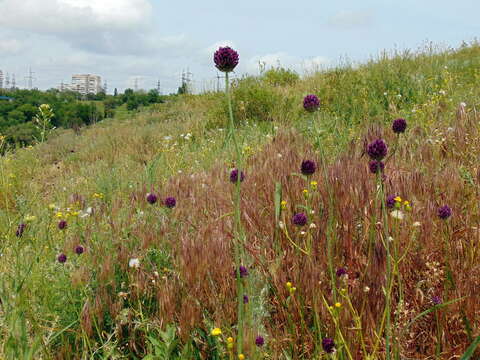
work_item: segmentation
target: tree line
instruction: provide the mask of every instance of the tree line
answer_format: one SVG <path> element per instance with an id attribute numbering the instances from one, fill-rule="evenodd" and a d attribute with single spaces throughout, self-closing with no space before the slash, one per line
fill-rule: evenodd
<path id="1" fill-rule="evenodd" d="M 127 88 L 122 95 L 115 89 L 114 95 L 108 95 L 104 93 L 84 95 L 71 91 L 60 91 L 56 89 L 51 89 L 46 91 L 36 90 L 0 90 L 0 134 L 6 136 L 6 140 L 11 146 L 20 147 L 33 144 L 38 136 L 38 130 L 33 121 L 41 104 L 49 104 L 55 114 L 51 120 L 51 125 L 58 128 L 71 128 L 76 129 L 102 120 L 106 118 L 113 118 L 117 109 L 123 105 L 128 111 L 133 111 L 142 106 L 164 102 L 166 97 L 159 94 L 157 90 L 143 91 L 135 91 Z"/>

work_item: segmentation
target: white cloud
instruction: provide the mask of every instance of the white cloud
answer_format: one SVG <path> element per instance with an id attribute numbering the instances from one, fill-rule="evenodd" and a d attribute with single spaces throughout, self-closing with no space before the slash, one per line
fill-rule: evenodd
<path id="1" fill-rule="evenodd" d="M 84 31 L 119 30 L 142 26 L 149 22 L 152 10 L 151 4 L 146 0 L 40 0 L 2 0 L 0 4 L 0 13 L 9 15 L 0 17 L 0 25 L 7 27 L 44 33 L 76 33 Z"/>
<path id="2" fill-rule="evenodd" d="M 246 70 L 250 73 L 257 73 L 260 71 L 260 67 L 264 67 L 267 69 L 280 66 L 302 73 L 318 70 L 323 66 L 329 65 L 330 61 L 328 58 L 322 56 L 318 56 L 310 58 L 303 58 L 291 55 L 285 52 L 279 52 L 270 54 L 253 56 L 247 63 Z"/>
<path id="3" fill-rule="evenodd" d="M 228 46 L 234 49 L 236 48 L 235 44 L 233 41 L 227 40 L 224 40 L 216 42 L 215 43 L 208 47 L 204 49 L 204 52 L 210 56 L 212 57 L 216 50 L 217 51 L 219 47 L 224 47 Z"/>
<path id="4" fill-rule="evenodd" d="M 315 56 L 317 57 L 308 58 L 303 60 L 302 63 L 302 68 L 304 72 L 315 72 L 331 64 L 331 60 L 329 58 L 322 56 Z"/>
<path id="5" fill-rule="evenodd" d="M 23 43 L 18 40 L 13 38 L 11 39 L 6 38 L 2 38 L 1 40 L 0 38 L 0 52 L 3 56 L 7 55 L 14 55 L 20 52 L 23 48 Z"/>
<path id="6" fill-rule="evenodd" d="M 27 32 L 60 39 L 75 48 L 86 50 L 91 52 L 112 54 L 145 53 L 151 52 L 163 46 L 167 46 L 173 42 L 182 43 L 177 39 L 155 35 L 152 28 L 152 6 L 149 0 L 22 0 L 1 0 L 0 5 L 0 14 L 9 14 L 0 18 L 0 25 L 5 29 Z"/>

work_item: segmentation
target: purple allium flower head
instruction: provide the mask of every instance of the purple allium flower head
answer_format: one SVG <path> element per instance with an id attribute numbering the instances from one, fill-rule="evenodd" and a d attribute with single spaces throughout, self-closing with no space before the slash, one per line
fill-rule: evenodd
<path id="1" fill-rule="evenodd" d="M 57 259 L 59 263 L 65 263 L 67 260 L 67 256 L 63 253 L 59 255 L 58 255 Z"/>
<path id="2" fill-rule="evenodd" d="M 338 268 L 336 272 L 337 277 L 340 277 L 347 274 L 347 272 L 345 268 Z"/>
<path id="3" fill-rule="evenodd" d="M 438 217 L 443 220 L 445 220 L 449 218 L 452 214 L 451 208 L 447 205 L 444 205 L 437 210 Z"/>
<path id="4" fill-rule="evenodd" d="M 302 226 L 306 225 L 307 221 L 307 217 L 305 213 L 296 213 L 292 218 L 293 225 L 294 224 L 298 226 Z"/>
<path id="5" fill-rule="evenodd" d="M 323 350 L 327 353 L 333 353 L 335 349 L 335 344 L 333 339 L 331 338 L 325 338 L 322 340 L 322 344 Z"/>
<path id="6" fill-rule="evenodd" d="M 75 248 L 75 252 L 77 255 L 81 255 L 84 251 L 84 247 L 80 245 L 77 245 Z"/>
<path id="7" fill-rule="evenodd" d="M 387 150 L 388 150 L 387 146 L 383 140 L 381 139 L 377 139 L 370 143 L 367 147 L 367 152 L 371 159 L 374 160 L 381 161 L 387 154 Z"/>
<path id="8" fill-rule="evenodd" d="M 396 195 L 390 195 L 388 196 L 387 196 L 386 200 L 386 204 L 387 208 L 394 208 L 396 202 L 395 201 Z"/>
<path id="9" fill-rule="evenodd" d="M 239 56 L 237 52 L 233 49 L 227 46 L 228 47 L 220 47 L 214 54 L 214 62 L 217 69 L 223 72 L 231 72 L 238 64 L 239 60 Z"/>
<path id="10" fill-rule="evenodd" d="M 169 208 L 172 208 L 176 206 L 176 199 L 173 197 L 167 197 L 164 202 L 164 205 Z"/>
<path id="11" fill-rule="evenodd" d="M 303 160 L 301 164 L 301 171 L 303 175 L 311 175 L 315 173 L 316 169 L 316 164 L 314 161 L 310 160 Z"/>
<path id="12" fill-rule="evenodd" d="M 148 193 L 146 196 L 146 198 L 147 202 L 151 204 L 155 204 L 156 203 L 158 199 L 157 195 L 156 195 L 153 193 Z"/>
<path id="13" fill-rule="evenodd" d="M 399 118 L 393 121 L 392 128 L 393 132 L 398 134 L 400 133 L 404 133 L 406 129 L 407 125 L 407 124 L 406 120 L 402 118 Z"/>
<path id="14" fill-rule="evenodd" d="M 238 169 L 233 169 L 230 174 L 230 181 L 233 183 L 237 183 L 238 179 Z M 240 182 L 243 182 L 245 178 L 245 175 L 243 171 L 241 171 L 240 176 Z"/>
<path id="15" fill-rule="evenodd" d="M 16 235 L 17 237 L 21 237 L 23 234 L 26 227 L 26 224 L 24 223 L 20 223 L 22 224 L 19 224 L 16 231 Z"/>
<path id="16" fill-rule="evenodd" d="M 375 174 L 378 172 L 383 172 L 385 166 L 383 162 L 375 160 L 371 160 L 369 163 L 369 169 L 371 173 Z"/>
<path id="17" fill-rule="evenodd" d="M 260 336 L 257 336 L 255 340 L 255 344 L 260 347 L 264 345 L 265 341 L 263 337 L 259 335 Z"/>
<path id="18" fill-rule="evenodd" d="M 60 220 L 58 224 L 58 229 L 63 230 L 66 228 L 67 228 L 67 224 L 66 220 Z"/>
<path id="19" fill-rule="evenodd" d="M 320 106 L 320 102 L 317 96 L 313 94 L 311 94 L 304 97 L 303 104 L 304 109 L 309 112 L 313 112 L 317 110 L 319 107 Z"/>
<path id="20" fill-rule="evenodd" d="M 249 303 L 249 299 L 248 295 L 243 295 L 243 303 L 245 304 Z"/>
<path id="21" fill-rule="evenodd" d="M 441 297 L 440 297 L 436 295 L 434 296 L 433 296 L 431 300 L 434 305 L 438 305 L 442 303 L 442 301 Z"/>
<path id="22" fill-rule="evenodd" d="M 245 266 L 241 265 L 240 265 L 238 269 L 239 269 L 240 277 L 242 278 L 247 277 L 249 273 L 248 274 L 248 270 Z M 234 274 L 235 278 L 237 276 L 237 272 L 235 271 L 234 270 Z"/>

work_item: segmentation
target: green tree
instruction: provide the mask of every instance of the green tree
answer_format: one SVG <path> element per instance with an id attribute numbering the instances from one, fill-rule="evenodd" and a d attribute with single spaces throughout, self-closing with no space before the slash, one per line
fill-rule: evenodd
<path id="1" fill-rule="evenodd" d="M 23 123 L 25 122 L 27 118 L 23 112 L 17 109 L 15 110 L 13 110 L 8 113 L 8 120 L 13 124 L 18 124 Z"/>

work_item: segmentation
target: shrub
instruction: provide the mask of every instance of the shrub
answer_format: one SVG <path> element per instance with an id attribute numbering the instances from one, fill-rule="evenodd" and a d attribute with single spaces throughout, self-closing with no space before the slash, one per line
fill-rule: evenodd
<path id="1" fill-rule="evenodd" d="M 235 114 L 235 119 L 239 121 L 246 120 L 267 121 L 271 121 L 274 110 L 281 102 L 281 96 L 268 86 L 261 79 L 249 76 L 235 82 L 232 87 L 233 93 L 234 108 Z M 227 111 L 226 103 L 224 104 L 225 111 Z"/>
<path id="2" fill-rule="evenodd" d="M 280 67 L 272 68 L 268 70 L 263 74 L 262 79 L 268 84 L 274 86 L 290 86 L 295 84 L 300 78 L 298 74 L 294 71 Z"/>

